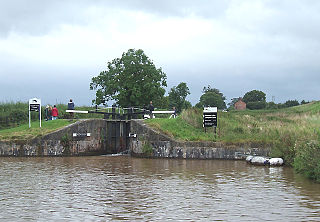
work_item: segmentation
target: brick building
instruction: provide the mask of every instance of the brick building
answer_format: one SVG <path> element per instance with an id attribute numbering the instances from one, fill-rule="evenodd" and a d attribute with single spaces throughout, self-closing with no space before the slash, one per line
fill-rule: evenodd
<path id="1" fill-rule="evenodd" d="M 242 98 L 239 98 L 238 103 L 237 101 L 234 105 L 234 108 L 237 110 L 245 110 L 246 108 L 246 103 L 242 101 Z"/>

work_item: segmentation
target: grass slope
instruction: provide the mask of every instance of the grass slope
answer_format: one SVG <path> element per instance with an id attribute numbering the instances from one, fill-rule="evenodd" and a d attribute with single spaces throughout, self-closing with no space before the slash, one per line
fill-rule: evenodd
<path id="1" fill-rule="evenodd" d="M 242 111 L 218 112 L 218 123 L 217 136 L 213 135 L 213 130 L 209 128 L 207 133 L 205 133 L 202 124 L 202 110 L 198 109 L 194 109 L 184 110 L 178 118 L 174 119 L 151 119 L 146 122 L 151 126 L 154 127 L 168 135 L 180 140 L 195 141 L 215 141 L 235 143 L 250 143 L 273 144 L 278 142 L 285 145 L 292 145 L 292 141 L 300 139 L 307 140 L 318 140 L 320 137 L 320 101 L 304 105 L 280 110 L 250 110 Z"/>
<path id="2" fill-rule="evenodd" d="M 33 127 L 29 128 L 29 124 L 24 124 L 17 127 L 8 129 L 0 130 L 0 141 L 8 141 L 21 140 L 25 140 L 32 139 L 36 137 L 45 135 L 49 133 L 53 132 L 70 124 L 76 122 L 76 120 L 69 120 L 57 119 L 59 120 L 49 121 L 44 121 L 42 122 L 42 126 L 40 129 L 39 125 L 39 121 L 32 122 L 31 126 Z"/>

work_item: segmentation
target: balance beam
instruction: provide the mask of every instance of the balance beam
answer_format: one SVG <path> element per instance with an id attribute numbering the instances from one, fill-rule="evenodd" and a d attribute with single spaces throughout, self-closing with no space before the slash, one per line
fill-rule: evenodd
<path id="1" fill-rule="evenodd" d="M 71 113 L 80 113 L 85 114 L 89 113 L 89 111 L 85 111 L 75 110 L 66 110 L 66 112 Z"/>
<path id="2" fill-rule="evenodd" d="M 174 111 L 152 111 L 152 114 L 173 114 L 176 112 Z"/>

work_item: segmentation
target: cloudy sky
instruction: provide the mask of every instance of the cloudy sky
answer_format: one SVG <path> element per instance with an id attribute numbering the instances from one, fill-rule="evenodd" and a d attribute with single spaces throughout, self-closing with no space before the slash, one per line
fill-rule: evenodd
<path id="1" fill-rule="evenodd" d="M 0 102 L 25 101 L 34 97 L 41 98 L 44 104 L 66 103 L 72 97 L 77 105 L 90 105 L 95 93 L 89 90 L 90 79 L 105 69 L 107 62 L 119 57 L 130 48 L 142 49 L 151 60 L 167 74 L 168 90 L 182 82 L 186 82 L 192 94 L 186 98 L 194 104 L 198 102 L 203 87 L 209 84 L 224 93 L 229 102 L 232 98 L 242 96 L 247 92 L 256 89 L 265 91 L 268 101 L 283 102 L 290 99 L 320 100 L 320 1 L 316 0 L 166 0 L 157 1 L 136 0 L 27 0 L 0 0 Z"/>

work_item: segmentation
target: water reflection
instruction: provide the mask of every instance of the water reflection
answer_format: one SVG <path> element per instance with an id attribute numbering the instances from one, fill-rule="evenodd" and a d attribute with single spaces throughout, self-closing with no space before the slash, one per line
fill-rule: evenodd
<path id="1" fill-rule="evenodd" d="M 99 157 L 41 158 L 0 158 L 0 167 L 1 171 L 0 180 L 0 219 L 11 221 L 35 220 L 39 221 L 56 220 L 82 221 L 91 220 L 142 220 L 146 221 L 165 220 L 190 220 L 194 221 L 225 220 L 255 221 L 259 220 L 312 221 L 320 221 L 320 185 L 312 182 L 294 174 L 291 168 L 272 168 L 251 166 L 242 161 L 198 160 L 140 159 L 126 156 L 101 156 Z"/>

